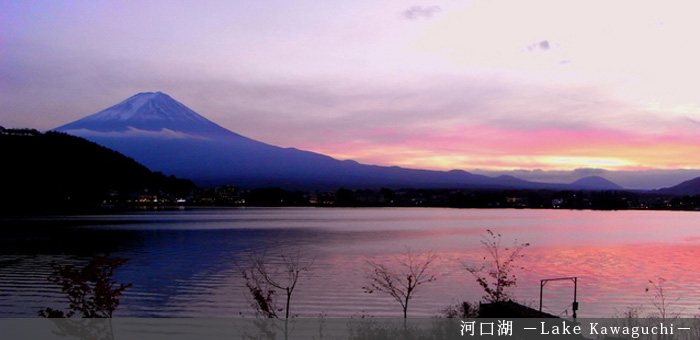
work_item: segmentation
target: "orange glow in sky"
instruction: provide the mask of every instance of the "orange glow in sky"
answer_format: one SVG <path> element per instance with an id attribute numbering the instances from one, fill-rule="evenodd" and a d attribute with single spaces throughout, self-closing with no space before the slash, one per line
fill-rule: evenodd
<path id="1" fill-rule="evenodd" d="M 700 160 L 695 155 L 700 154 L 700 134 L 645 134 L 599 130 L 561 130 L 557 129 L 509 130 L 479 126 L 454 129 L 448 133 L 421 134 L 421 139 L 408 138 L 408 134 L 382 146 L 378 146 L 363 140 L 350 138 L 347 142 L 314 147 L 315 151 L 332 155 L 341 159 L 352 159 L 371 164 L 394 165 L 417 168 L 424 167 L 443 170 L 476 168 L 494 170 L 502 170 L 524 168 L 537 168 L 545 170 L 569 170 L 579 168 L 600 168 L 618 170 L 700 168 Z"/>

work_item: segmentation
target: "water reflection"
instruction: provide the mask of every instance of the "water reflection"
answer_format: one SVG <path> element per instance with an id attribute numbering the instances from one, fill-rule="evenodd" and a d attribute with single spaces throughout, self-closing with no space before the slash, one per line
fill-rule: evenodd
<path id="1" fill-rule="evenodd" d="M 648 313 L 654 312 L 644 290 L 649 279 L 664 277 L 675 308 L 686 315 L 700 314 L 700 285 L 696 269 L 700 252 L 700 232 L 694 228 L 700 220 L 699 214 L 666 212 L 595 212 L 538 210 L 379 209 L 218 209 L 20 221 L 3 222 L 9 232 L 0 237 L 0 316 L 34 316 L 38 309 L 62 305 L 60 290 L 46 282 L 51 263 L 85 263 L 93 256 L 108 253 L 130 260 L 117 274 L 118 281 L 135 284 L 125 294 L 117 316 L 233 317 L 252 314 L 244 284 L 236 264 L 253 251 L 266 251 L 273 256 L 301 248 L 317 256 L 313 270 L 302 279 L 293 298 L 293 310 L 303 316 L 315 317 L 322 312 L 333 318 L 364 314 L 378 316 L 401 316 L 401 309 L 391 298 L 363 293 L 362 286 L 366 284 L 367 259 L 400 255 L 408 246 L 415 251 L 434 251 L 441 256 L 435 267 L 439 280 L 422 287 L 409 309 L 409 316 L 434 316 L 447 305 L 462 301 L 477 301 L 484 293 L 459 262 L 481 262 L 480 235 L 488 228 L 504 234 L 504 242 L 518 241 L 531 243 L 522 262 L 525 270 L 518 272 L 518 285 L 514 293 L 520 301 L 538 308 L 540 279 L 564 276 L 579 276 L 580 317 L 608 317 L 630 306 L 639 305 Z M 571 313 L 572 287 L 560 283 L 548 285 L 545 294 L 545 310 L 555 314 Z"/>

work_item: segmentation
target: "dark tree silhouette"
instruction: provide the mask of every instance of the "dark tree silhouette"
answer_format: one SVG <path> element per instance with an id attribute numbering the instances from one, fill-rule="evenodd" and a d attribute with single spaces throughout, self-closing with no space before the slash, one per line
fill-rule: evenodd
<path id="1" fill-rule="evenodd" d="M 666 279 L 662 277 L 658 277 L 657 281 L 647 280 L 651 287 L 646 287 L 645 290 L 647 297 L 658 312 L 658 316 L 663 320 L 670 318 L 679 318 L 681 313 L 677 312 L 671 312 L 670 306 L 681 298 L 670 299 L 666 291 Z"/>
<path id="2" fill-rule="evenodd" d="M 506 247 L 502 249 L 501 242 L 501 234 L 488 230 L 486 234 L 482 236 L 482 245 L 489 255 L 482 257 L 487 263 L 480 266 L 475 266 L 463 263 L 464 268 L 475 277 L 477 281 L 486 293 L 483 297 L 487 302 L 501 302 L 510 299 L 507 290 L 510 287 L 516 286 L 517 282 L 516 276 L 513 272 L 516 267 L 515 261 L 525 256 L 522 253 L 525 248 L 529 246 L 529 243 L 518 244 L 516 239 L 512 248 Z"/>
<path id="3" fill-rule="evenodd" d="M 240 268 L 242 274 L 246 282 L 246 286 L 249 290 L 253 299 L 252 305 L 258 315 L 267 318 L 278 318 L 277 312 L 285 311 L 285 319 L 289 319 L 290 313 L 291 298 L 301 275 L 304 271 L 309 271 L 314 261 L 303 257 L 301 251 L 297 251 L 294 255 L 280 255 L 279 261 L 272 262 L 266 254 L 259 255 L 254 253 L 250 257 L 249 266 Z M 277 289 L 284 291 L 286 295 L 286 301 L 284 309 L 277 306 L 276 293 Z"/>
<path id="4" fill-rule="evenodd" d="M 62 290 L 66 294 L 69 301 L 68 312 L 47 308 L 39 311 L 39 316 L 51 318 L 64 318 L 76 315 L 83 318 L 111 318 L 120 303 L 120 295 L 133 284 L 121 284 L 113 280 L 114 270 L 126 263 L 128 259 L 116 258 L 111 258 L 107 255 L 93 258 L 89 264 L 82 268 L 75 268 L 70 265 L 63 265 L 53 264 L 54 271 L 49 278 L 50 282 L 60 285 Z"/>
<path id="5" fill-rule="evenodd" d="M 371 281 L 370 285 L 363 288 L 366 293 L 372 293 L 376 291 L 388 294 L 400 303 L 403 310 L 404 318 L 407 318 L 407 311 L 409 302 L 415 293 L 418 286 L 435 281 L 436 277 L 431 273 L 430 268 L 433 263 L 437 260 L 438 256 L 431 252 L 420 254 L 415 254 L 408 249 L 402 258 L 396 257 L 394 263 L 387 264 L 371 261 L 367 261 L 372 270 L 368 277 Z"/>

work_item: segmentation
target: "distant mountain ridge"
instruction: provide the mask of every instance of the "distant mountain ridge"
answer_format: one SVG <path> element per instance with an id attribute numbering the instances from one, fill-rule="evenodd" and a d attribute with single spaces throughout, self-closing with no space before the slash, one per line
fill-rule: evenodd
<path id="1" fill-rule="evenodd" d="M 599 176 L 588 176 L 575 181 L 569 184 L 570 188 L 581 190 L 624 190 L 624 188 L 611 181 Z"/>
<path id="2" fill-rule="evenodd" d="M 700 195 L 700 177 L 696 177 L 696 178 L 686 181 L 672 187 L 664 188 L 658 190 L 659 193 L 677 195 Z"/>
<path id="3" fill-rule="evenodd" d="M 290 148 L 282 148 L 254 140 L 230 131 L 208 120 L 162 92 L 147 92 L 137 94 L 115 105 L 97 113 L 59 127 L 54 130 L 79 136 L 123 153 L 151 169 L 193 180 L 200 185 L 212 185 L 231 184 L 246 187 L 277 186 L 296 189 L 378 188 L 382 187 L 445 188 L 538 188 L 556 189 L 575 188 L 575 184 L 548 184 L 525 181 L 511 176 L 489 177 L 460 170 L 444 171 L 423 170 L 360 164 L 354 161 L 341 161 L 322 154 Z M 597 190 L 597 185 L 602 185 L 605 191 L 612 186 L 599 180 L 582 183 L 589 190 Z"/>

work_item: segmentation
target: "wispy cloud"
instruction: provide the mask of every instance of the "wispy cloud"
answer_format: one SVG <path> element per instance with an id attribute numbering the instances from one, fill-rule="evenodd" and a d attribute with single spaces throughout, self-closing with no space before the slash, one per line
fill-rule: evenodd
<path id="1" fill-rule="evenodd" d="M 546 52 L 551 50 L 556 47 L 558 47 L 558 45 L 554 44 L 555 45 L 551 44 L 548 40 L 544 40 L 539 42 L 530 44 L 524 48 L 524 51 L 529 52 L 535 52 L 539 51 L 542 52 Z"/>
<path id="2" fill-rule="evenodd" d="M 699 125 L 700 125 L 700 121 L 692 118 L 690 117 L 686 117 L 686 120 L 694 124 Z"/>
<path id="3" fill-rule="evenodd" d="M 423 19 L 430 19 L 434 15 L 442 11 L 441 7 L 437 6 L 429 6 L 425 7 L 417 6 L 413 6 L 403 11 L 402 14 L 403 17 L 410 20 Z"/>

